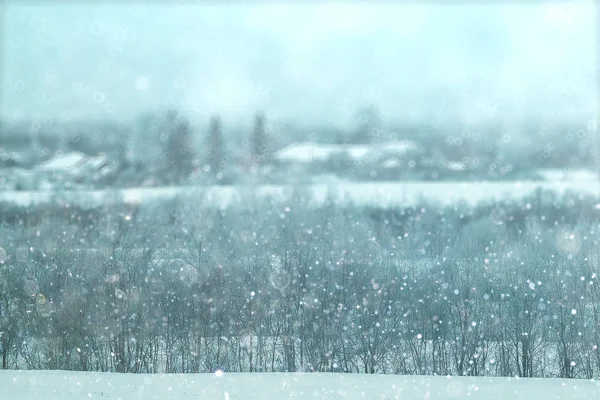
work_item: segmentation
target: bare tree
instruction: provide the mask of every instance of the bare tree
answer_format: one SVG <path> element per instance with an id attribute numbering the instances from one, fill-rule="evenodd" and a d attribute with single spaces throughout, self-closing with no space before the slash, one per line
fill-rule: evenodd
<path id="1" fill-rule="evenodd" d="M 224 142 L 222 133 L 221 120 L 218 115 L 213 115 L 210 121 L 208 147 L 208 163 L 211 173 L 214 174 L 221 172 L 224 166 L 225 156 Z"/>
<path id="2" fill-rule="evenodd" d="M 195 155 L 193 148 L 192 136 L 190 130 L 189 122 L 182 116 L 171 110 L 167 116 L 169 127 L 169 134 L 167 142 L 166 156 L 168 164 L 168 170 L 174 182 L 179 183 L 191 173 L 194 167 L 193 163 Z"/>
<path id="3" fill-rule="evenodd" d="M 251 137 L 251 152 L 252 162 L 255 166 L 259 166 L 263 164 L 266 159 L 267 155 L 267 145 L 266 143 L 267 139 L 266 135 L 265 118 L 264 114 L 262 112 L 258 112 L 255 116 L 254 121 L 254 125 Z"/>

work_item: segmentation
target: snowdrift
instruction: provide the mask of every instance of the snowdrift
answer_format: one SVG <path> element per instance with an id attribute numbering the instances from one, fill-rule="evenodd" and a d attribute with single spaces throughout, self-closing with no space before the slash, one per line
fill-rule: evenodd
<path id="1" fill-rule="evenodd" d="M 421 399 L 438 400 L 461 399 L 512 400 L 527 399 L 600 399 L 600 382 L 592 380 L 541 379 L 468 377 L 412 376 L 348 374 L 277 373 L 158 374 L 154 375 L 59 371 L 0 371 L 0 398 L 4 400 L 25 400 L 118 399 L 122 400 L 159 399 L 184 399 L 227 400 L 234 399 L 261 400 L 290 398 L 301 399 L 399 399 L 406 400 Z"/>
<path id="2" fill-rule="evenodd" d="M 311 206 L 320 206 L 330 200 L 339 205 L 350 204 L 384 207 L 404 206 L 420 204 L 424 199 L 445 204 L 450 204 L 462 201 L 474 204 L 483 201 L 518 199 L 532 194 L 537 190 L 551 191 L 561 195 L 567 192 L 600 196 L 600 185 L 595 182 L 582 181 L 564 182 L 534 182 L 518 181 L 513 182 L 349 182 L 334 184 L 288 185 L 192 186 L 118 189 L 110 190 L 45 191 L 0 191 L 0 201 L 21 206 L 30 206 L 66 202 L 79 207 L 95 207 L 113 202 L 122 202 L 130 204 L 138 204 L 149 201 L 186 200 L 209 207 L 227 208 L 235 205 L 246 204 L 250 201 L 269 199 L 282 204 L 290 201 L 295 193 L 299 193 Z"/>

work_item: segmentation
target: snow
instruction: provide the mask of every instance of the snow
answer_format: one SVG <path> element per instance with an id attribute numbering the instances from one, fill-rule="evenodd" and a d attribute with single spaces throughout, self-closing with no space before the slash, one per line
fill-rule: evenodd
<path id="1" fill-rule="evenodd" d="M 41 171 L 62 173 L 72 171 L 79 169 L 86 168 L 95 171 L 99 169 L 107 163 L 107 161 L 105 157 L 101 155 L 94 157 L 92 157 L 80 152 L 69 152 L 69 153 L 58 155 L 51 159 L 41 164 L 38 168 Z"/>
<path id="2" fill-rule="evenodd" d="M 12 161 L 18 166 L 23 165 L 27 163 L 27 158 L 24 153 L 20 152 L 10 152 L 3 149 L 0 149 L 0 161 L 6 162 L 8 161 Z"/>
<path id="3" fill-rule="evenodd" d="M 97 171 L 106 166 L 108 162 L 108 159 L 103 155 L 99 155 L 95 157 L 89 157 L 85 160 L 87 161 L 85 165 L 89 168 L 94 171 Z"/>
<path id="4" fill-rule="evenodd" d="M 251 199 L 270 198 L 277 202 L 288 202 L 292 200 L 294 193 L 298 194 L 308 206 L 320 206 L 332 197 L 336 204 L 353 203 L 359 205 L 367 205 L 381 207 L 408 206 L 419 204 L 423 199 L 444 204 L 450 204 L 461 201 L 473 204 L 483 201 L 488 201 L 518 199 L 531 194 L 538 189 L 553 191 L 561 195 L 568 191 L 600 197 L 600 185 L 591 185 L 586 181 L 575 181 L 553 182 L 518 181 L 516 182 L 344 182 L 328 184 L 282 185 L 194 186 L 116 189 L 110 190 L 44 191 L 0 191 L 0 201 L 24 206 L 62 201 L 85 208 L 103 205 L 113 201 L 137 204 L 153 200 L 192 199 L 202 205 L 224 209 L 234 205 L 244 204 Z"/>
<path id="5" fill-rule="evenodd" d="M 345 155 L 355 161 L 363 160 L 367 155 L 384 153 L 388 154 L 403 155 L 410 151 L 417 149 L 417 145 L 409 141 L 392 141 L 374 145 L 368 144 L 353 144 L 345 145 L 316 143 L 312 142 L 300 142 L 291 144 L 279 150 L 275 155 L 275 159 L 285 162 L 295 163 L 308 163 L 316 161 L 326 161 L 335 155 Z"/>
<path id="6" fill-rule="evenodd" d="M 405 153 L 418 150 L 418 146 L 416 143 L 409 141 L 394 141 L 390 142 L 386 142 L 380 145 L 375 145 L 373 149 L 378 150 L 388 153 L 393 153 L 399 155 L 405 154 Z"/>
<path id="7" fill-rule="evenodd" d="M 294 143 L 283 148 L 276 152 L 275 159 L 288 162 L 311 162 L 315 160 L 324 161 L 330 157 L 333 151 L 337 151 L 335 146 L 319 145 L 315 143 L 307 142 L 305 143 Z"/>
<path id="8" fill-rule="evenodd" d="M 85 154 L 78 152 L 69 152 L 71 153 L 62 154 L 58 155 L 51 159 L 41 164 L 38 169 L 42 171 L 65 172 L 63 171 L 73 169 L 78 167 L 85 162 L 87 157 Z"/>
<path id="9" fill-rule="evenodd" d="M 547 169 L 540 169 L 536 171 L 539 176 L 543 179 L 550 181 L 598 181 L 600 177 L 597 171 L 586 169 L 555 169 L 549 168 Z"/>
<path id="10" fill-rule="evenodd" d="M 304 142 L 300 143 L 294 143 L 279 150 L 275 155 L 276 160 L 288 162 L 309 163 L 315 161 L 326 161 L 335 155 L 345 153 L 353 159 L 360 159 L 369 152 L 369 146 L 365 145 L 360 145 L 344 146 L 333 144 L 322 144 L 310 142 Z"/>
<path id="11" fill-rule="evenodd" d="M 367 145 L 347 145 L 342 147 L 342 152 L 345 152 L 346 155 L 355 161 L 359 161 L 367 155 L 371 150 L 371 146 Z"/>
<path id="12" fill-rule="evenodd" d="M 464 171 L 466 168 L 465 164 L 461 162 L 453 161 L 451 161 L 447 163 L 447 166 L 448 170 L 453 171 Z"/>
<path id="13" fill-rule="evenodd" d="M 400 166 L 401 164 L 400 160 L 394 157 L 395 158 L 391 158 L 384 161 L 382 165 L 383 168 L 396 168 Z"/>
<path id="14" fill-rule="evenodd" d="M 592 399 L 600 397 L 600 382 L 589 380 L 467 377 L 422 376 L 308 373 L 230 373 L 216 371 L 212 374 L 124 374 L 93 372 L 51 371 L 20 371 L 2 370 L 0 374 L 0 386 L 3 400 L 27 400 L 118 399 L 122 400 L 155 399 L 188 399 L 223 400 L 242 399 L 251 400 L 260 399 L 271 400 L 287 398 L 310 399 L 398 399 L 409 400 L 418 399 L 443 400 L 468 398 L 493 400 L 508 399 Z"/>

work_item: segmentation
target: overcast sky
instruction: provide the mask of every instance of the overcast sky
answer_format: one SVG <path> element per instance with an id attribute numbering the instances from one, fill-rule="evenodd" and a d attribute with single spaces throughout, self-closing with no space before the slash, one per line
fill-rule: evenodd
<path id="1" fill-rule="evenodd" d="M 522 5 L 516 3 L 475 6 L 473 1 L 444 6 L 440 1 L 424 5 L 370 4 L 333 2 L 325 5 L 266 2 L 224 6 L 207 3 L 168 6 L 169 2 L 128 3 L 124 5 L 79 5 L 71 0 L 59 6 L 44 6 L 42 1 L 20 6 L 15 0 L 6 8 L 1 105 L 4 115 L 38 117 L 90 117 L 131 118 L 143 111 L 175 105 L 200 118 L 217 111 L 226 118 L 249 119 L 256 108 L 264 110 L 269 117 L 309 122 L 348 123 L 358 107 L 376 105 L 384 118 L 391 120 L 444 119 L 474 121 L 571 118 L 592 119 L 596 102 L 594 9 L 591 1 Z"/>

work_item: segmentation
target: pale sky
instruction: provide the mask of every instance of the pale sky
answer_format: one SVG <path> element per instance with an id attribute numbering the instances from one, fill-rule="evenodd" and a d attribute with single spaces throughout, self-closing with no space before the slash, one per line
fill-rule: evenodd
<path id="1" fill-rule="evenodd" d="M 477 6 L 471 1 L 442 6 L 442 1 L 419 5 L 385 3 L 333 2 L 323 5 L 313 1 L 307 4 L 259 2 L 221 6 L 216 2 L 176 2 L 144 2 L 106 5 L 69 1 L 57 6 L 12 1 L 7 7 L 2 68 L 2 112 L 7 117 L 60 118 L 77 117 L 129 119 L 144 111 L 176 106 L 200 119 L 215 111 L 230 119 L 248 119 L 259 108 L 272 118 L 283 118 L 303 122 L 349 123 L 360 106 L 375 105 L 385 119 L 394 121 L 434 119 L 478 122 L 533 119 L 593 119 L 596 102 L 594 9 L 592 1 L 535 3 L 528 5 L 493 3 Z"/>

